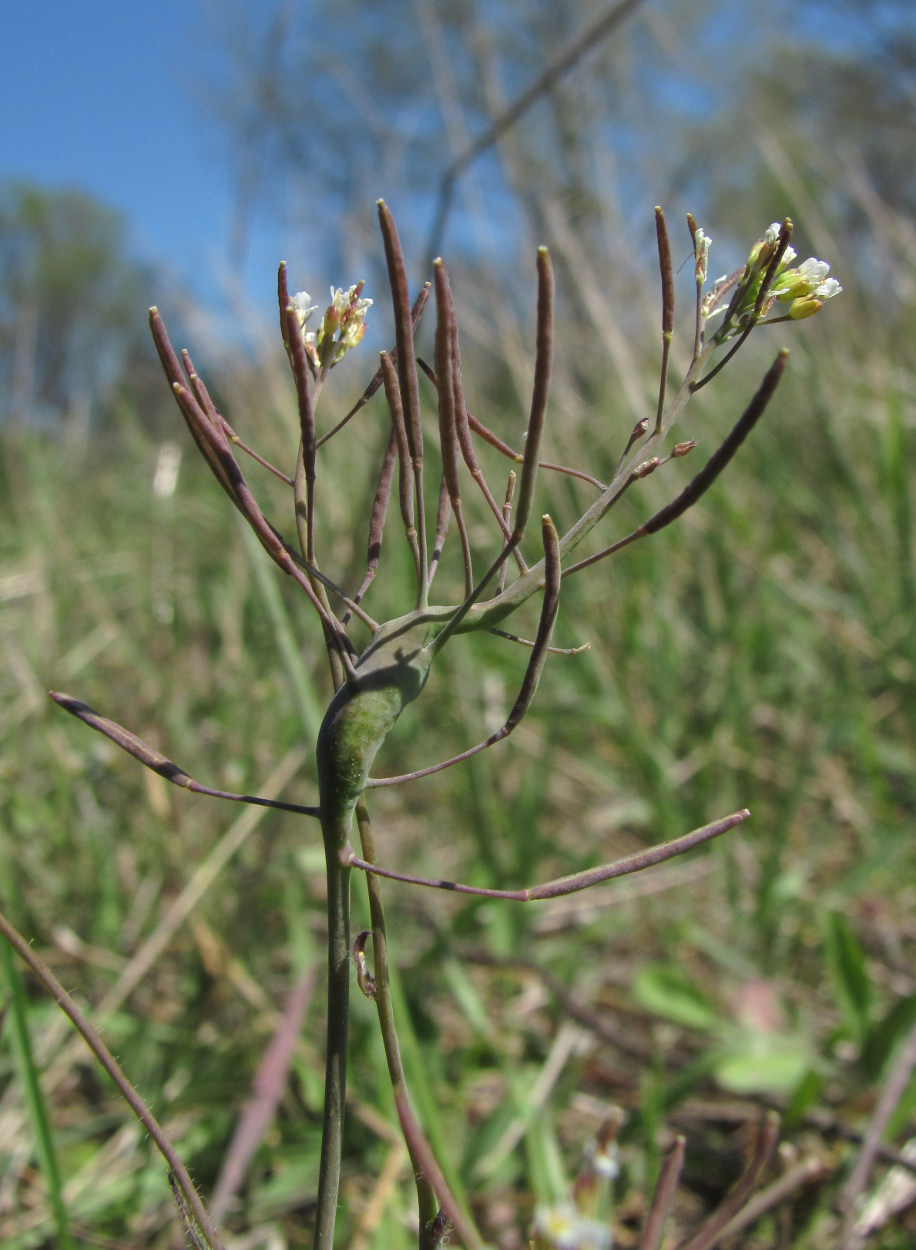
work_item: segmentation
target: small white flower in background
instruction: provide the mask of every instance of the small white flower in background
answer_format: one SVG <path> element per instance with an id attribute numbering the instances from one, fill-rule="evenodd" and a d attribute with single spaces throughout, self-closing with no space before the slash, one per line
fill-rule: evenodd
<path id="1" fill-rule="evenodd" d="M 548 1206 L 538 1207 L 535 1213 L 532 1244 L 535 1250 L 611 1250 L 612 1236 L 607 1226 L 595 1220 L 584 1217 L 572 1202 L 563 1202 Z"/>
<path id="2" fill-rule="evenodd" d="M 175 492 L 181 460 L 182 450 L 180 445 L 171 441 L 165 441 L 160 445 L 152 487 L 153 493 L 157 498 L 167 498 L 172 496 Z"/>
<path id="3" fill-rule="evenodd" d="M 599 1139 L 593 1139 L 588 1145 L 585 1152 L 586 1165 L 597 1177 L 607 1181 L 613 1181 L 618 1177 L 620 1170 L 619 1146 L 615 1137 L 603 1142 Z M 679 455 L 687 454 L 683 450 L 678 453 L 678 448 L 690 449 L 690 445 L 686 443 L 681 443 L 674 450 L 674 455 Z"/>

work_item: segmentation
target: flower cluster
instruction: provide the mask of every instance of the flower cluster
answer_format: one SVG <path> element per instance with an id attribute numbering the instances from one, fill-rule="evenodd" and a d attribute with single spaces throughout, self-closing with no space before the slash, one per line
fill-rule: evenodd
<path id="1" fill-rule="evenodd" d="M 788 314 L 792 320 L 802 319 L 817 313 L 826 301 L 843 290 L 836 278 L 827 278 L 830 267 L 827 263 L 810 257 L 795 269 L 787 269 L 777 276 L 776 282 L 770 292 L 777 300 L 790 303 Z"/>
<path id="2" fill-rule="evenodd" d="M 793 226 L 788 220 L 783 223 L 773 222 L 751 249 L 746 265 L 734 275 L 720 277 L 702 302 L 703 319 L 724 312 L 724 320 L 715 335 L 716 342 L 720 343 L 747 329 L 750 324 L 763 322 L 778 303 L 789 304 L 785 314 L 778 317 L 769 317 L 769 321 L 804 319 L 817 313 L 825 302 L 841 292 L 843 288 L 835 278 L 828 278 L 830 265 L 813 257 L 796 267 L 791 267 L 798 254 L 787 244 Z M 705 274 L 710 240 L 699 228 L 694 234 L 698 281 Z M 729 304 L 725 307 L 721 297 L 734 287 L 734 293 Z M 779 253 L 774 268 L 771 263 Z"/>
<path id="3" fill-rule="evenodd" d="M 311 304 L 308 292 L 298 292 L 290 301 L 296 316 L 307 354 L 316 368 L 336 364 L 347 352 L 361 341 L 365 333 L 365 315 L 373 300 L 360 297 L 365 283 L 361 282 L 346 290 L 331 287 L 331 300 L 318 331 L 308 331 L 306 326 L 310 318 L 318 309 L 318 305 Z"/>

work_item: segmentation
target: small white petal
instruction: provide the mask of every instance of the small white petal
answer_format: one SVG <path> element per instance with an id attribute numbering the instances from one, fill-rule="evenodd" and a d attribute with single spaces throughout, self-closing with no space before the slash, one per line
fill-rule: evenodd
<path id="1" fill-rule="evenodd" d="M 310 303 L 311 296 L 304 291 L 296 294 L 291 298 L 290 303 L 293 308 L 301 329 L 304 327 L 312 313 L 317 310 L 317 306 Z"/>
<path id="2" fill-rule="evenodd" d="M 825 300 L 831 298 L 841 292 L 843 288 L 835 278 L 829 278 L 815 288 L 814 294 L 818 299 Z"/>
<path id="3" fill-rule="evenodd" d="M 799 274 L 808 282 L 812 284 L 820 282 L 824 280 L 829 272 L 830 267 L 828 263 L 816 259 L 812 257 L 804 261 L 799 268 Z"/>

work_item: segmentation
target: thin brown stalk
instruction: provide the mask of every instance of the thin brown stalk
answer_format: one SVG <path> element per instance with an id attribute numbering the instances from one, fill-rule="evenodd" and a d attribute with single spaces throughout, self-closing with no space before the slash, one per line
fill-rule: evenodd
<path id="1" fill-rule="evenodd" d="M 293 486 L 293 479 L 268 461 L 243 441 L 230 424 L 216 407 L 203 380 L 194 368 L 193 362 L 187 349 L 182 349 L 182 363 L 197 401 L 213 420 L 218 423 L 229 441 L 288 486 Z"/>
<path id="2" fill-rule="evenodd" d="M 916 1026 L 913 1026 L 900 1046 L 888 1071 L 881 1093 L 867 1127 L 856 1162 L 842 1190 L 841 1201 L 845 1215 L 842 1246 L 842 1250 L 852 1250 L 858 1243 L 856 1224 L 861 1198 L 867 1184 L 869 1175 L 876 1159 L 883 1134 L 891 1117 L 899 1105 L 916 1065 Z"/>
<path id="3" fill-rule="evenodd" d="M 439 1209 L 439 1200 L 425 1165 L 425 1155 L 414 1146 L 418 1140 L 425 1140 L 411 1105 L 398 1041 L 388 967 L 388 952 L 384 910 L 378 881 L 367 877 L 367 890 L 371 917 L 375 975 L 372 979 L 372 997 L 376 1005 L 392 1088 L 400 1099 L 398 1107 L 400 1121 L 412 1124 L 411 1134 L 405 1137 L 416 1183 L 421 1231 L 421 1250 L 435 1224 Z M 364 797 L 357 802 L 356 815 L 362 853 L 368 861 L 375 861 L 375 848 L 367 804 Z M 457 1204 L 446 1187 L 448 1208 L 456 1208 Z"/>
<path id="4" fill-rule="evenodd" d="M 761 1178 L 776 1148 L 778 1141 L 780 1125 L 779 1116 L 774 1112 L 770 1112 L 763 1123 L 754 1153 L 744 1173 L 717 1210 L 701 1229 L 679 1245 L 678 1250 L 712 1250 L 719 1242 L 726 1227 L 733 1218 L 745 1205 L 758 1187 Z"/>
<path id="5" fill-rule="evenodd" d="M 516 500 L 513 538 L 517 545 L 523 536 L 531 510 L 537 477 L 539 452 L 546 416 L 552 366 L 554 333 L 553 328 L 553 273 L 547 248 L 541 247 L 538 251 L 537 267 L 538 281 L 536 349 L 533 391 L 525 447 Z"/>
<path id="6" fill-rule="evenodd" d="M 342 851 L 342 860 L 348 865 L 376 875 L 410 884 L 453 892 L 520 902 L 528 902 L 563 896 L 583 890 L 601 882 L 638 872 L 686 852 L 725 833 L 748 818 L 750 814 L 747 809 L 742 809 L 680 837 L 654 846 L 616 861 L 557 879 L 539 886 L 512 890 L 500 890 L 474 886 L 384 869 L 359 858 L 350 850 Z"/>
<path id="7" fill-rule="evenodd" d="M 523 462 L 524 456 L 501 439 L 468 409 L 464 409 L 469 428 L 502 455 L 519 465 Z M 541 460 L 538 468 L 577 478 L 602 491 L 606 488 L 605 484 L 586 471 L 569 466 Z M 438 387 L 436 372 L 419 356 L 417 362 L 434 387 Z"/>
<path id="8" fill-rule="evenodd" d="M 465 576 L 465 596 L 470 595 L 474 587 L 473 571 L 469 538 L 463 514 L 460 491 L 459 458 L 460 454 L 459 413 L 463 411 L 463 397 L 460 402 L 461 390 L 456 358 L 457 340 L 453 305 L 447 270 L 440 258 L 434 265 L 434 277 L 437 307 L 437 320 L 435 350 L 436 368 L 440 383 L 438 390 L 438 405 L 441 458 L 451 511 L 454 516 L 462 547 Z"/>
<path id="9" fill-rule="evenodd" d="M 315 423 L 311 394 L 308 361 L 295 310 L 290 305 L 286 312 L 288 352 L 297 394 L 300 432 L 300 446 L 295 485 L 296 520 L 300 530 L 300 546 L 304 557 L 310 564 L 315 565 L 314 532 L 314 494 L 316 475 L 316 446 Z"/>
<path id="10" fill-rule="evenodd" d="M 566 568 L 563 575 L 569 576 L 613 554 L 638 539 L 655 533 L 677 519 L 705 493 L 729 463 L 765 411 L 782 377 L 789 353 L 784 350 L 779 353 L 741 417 L 703 468 L 677 497 L 635 530 L 603 550 Z"/>
<path id="11" fill-rule="evenodd" d="M 476 158 L 499 140 L 524 114 L 533 104 L 578 63 L 581 58 L 600 45 L 633 10 L 637 8 L 641 0 L 620 0 L 604 11 L 550 62 L 544 71 L 492 121 L 489 127 L 466 147 L 450 164 L 441 178 L 435 215 L 426 254 L 427 264 L 431 264 L 433 256 L 438 252 L 448 217 L 454 185 L 457 179 Z"/>
<path id="12" fill-rule="evenodd" d="M 454 392 L 454 405 L 458 439 L 462 457 L 467 468 L 499 525 L 504 540 L 509 539 L 511 532 L 504 514 L 504 508 L 499 505 L 490 490 L 476 456 L 471 435 L 469 415 L 466 405 L 461 372 L 461 362 L 458 327 L 452 306 L 450 312 L 450 325 L 452 344 L 452 380 Z M 527 566 L 520 551 L 516 549 L 514 555 L 520 572 L 525 573 Z"/>
<path id="13" fill-rule="evenodd" d="M 219 423 L 213 422 L 198 402 L 194 394 L 182 380 L 181 369 L 156 309 L 151 309 L 150 321 L 155 343 L 174 394 L 195 442 L 223 489 L 248 522 L 266 551 L 280 567 L 302 586 L 319 616 L 326 633 L 350 676 L 354 673 L 351 658 L 353 647 L 341 626 L 315 591 L 309 578 L 299 570 L 288 548 L 263 515 L 235 459 L 229 442 Z"/>
<path id="14" fill-rule="evenodd" d="M 511 524 L 512 505 L 517 477 L 516 473 L 510 469 L 502 509 L 502 515 L 505 532 L 511 532 Z M 501 593 L 504 588 L 508 571 L 508 567 L 505 563 L 499 572 L 496 592 Z"/>
<path id="15" fill-rule="evenodd" d="M 473 606 L 479 601 L 488 585 L 522 541 L 532 506 L 539 464 L 539 451 L 545 423 L 552 366 L 554 338 L 553 329 L 553 273 L 548 250 L 540 247 L 537 260 L 538 288 L 536 342 L 536 354 L 532 397 L 525 448 L 516 501 L 515 522 L 509 539 L 496 559 L 472 592 L 453 614 L 448 624 L 439 634 L 432 645 L 439 651 L 459 627 Z M 528 570 L 515 584 L 525 581 L 532 583 L 533 570 Z"/>
<path id="16" fill-rule="evenodd" d="M 384 525 L 393 482 L 394 469 L 398 458 L 398 447 L 396 430 L 392 427 L 383 457 L 380 473 L 370 515 L 366 571 L 363 581 L 354 597 L 354 603 L 360 603 L 368 590 L 377 572 L 382 545 Z M 342 625 L 347 626 L 352 610 L 348 609 L 347 613 L 342 617 Z"/>
<path id="17" fill-rule="evenodd" d="M 536 640 L 528 639 L 515 634 L 492 626 L 486 632 L 529 649 L 536 645 Z M 590 649 L 590 644 L 586 643 L 575 647 L 563 648 L 552 645 L 547 648 L 549 654 L 568 656 L 574 656 Z"/>
<path id="18" fill-rule="evenodd" d="M 390 358 L 384 351 L 381 355 L 381 365 L 386 398 L 398 449 L 399 495 L 400 509 L 406 536 L 414 561 L 418 588 L 418 600 L 421 596 L 420 581 L 426 576 L 415 520 L 415 498 L 414 481 L 411 471 L 411 459 L 398 377 Z"/>
<path id="19" fill-rule="evenodd" d="M 457 755 L 430 767 L 394 777 L 368 780 L 367 788 L 389 786 L 431 775 L 469 759 L 499 742 L 511 734 L 524 716 L 534 697 L 543 667 L 550 649 L 550 644 L 559 604 L 561 573 L 557 534 L 550 516 L 543 516 L 542 530 L 545 553 L 545 585 L 539 624 L 535 640 L 531 645 L 532 651 L 518 696 L 504 725 L 485 740 Z"/>
<path id="20" fill-rule="evenodd" d="M 483 1242 L 473 1225 L 452 1195 L 432 1150 L 411 1113 L 408 1101 L 403 1091 L 396 1090 L 394 1094 L 396 1107 L 402 1132 L 409 1151 L 417 1160 L 424 1176 L 434 1192 L 451 1229 L 470 1250 L 483 1250 Z"/>
<path id="21" fill-rule="evenodd" d="M 124 1073 L 94 1028 L 48 967 L 4 915 L 0 912 L 0 934 L 13 948 L 72 1023 L 157 1147 L 167 1164 L 189 1208 L 212 1250 L 223 1250 L 216 1228 L 170 1138 Z"/>
<path id="22" fill-rule="evenodd" d="M 766 1213 L 780 1206 L 800 1190 L 822 1178 L 828 1168 L 824 1160 L 814 1155 L 801 1160 L 776 1180 L 750 1198 L 744 1206 L 721 1231 L 720 1239 L 731 1239 L 751 1226 Z"/>
<path id="23" fill-rule="evenodd" d="M 51 691 L 50 696 L 59 706 L 90 727 L 101 733 L 146 767 L 174 785 L 202 795 L 314 817 L 318 817 L 320 813 L 318 806 L 305 806 L 250 795 L 238 794 L 208 787 L 196 781 L 176 764 L 150 746 L 137 736 L 116 722 L 95 712 L 91 707 L 67 694 Z"/>
<path id="24" fill-rule="evenodd" d="M 685 1152 L 685 1138 L 680 1134 L 675 1140 L 673 1147 L 662 1163 L 649 1211 L 645 1221 L 639 1245 L 639 1250 L 660 1250 L 661 1242 L 665 1225 L 673 1205 L 684 1162 Z"/>

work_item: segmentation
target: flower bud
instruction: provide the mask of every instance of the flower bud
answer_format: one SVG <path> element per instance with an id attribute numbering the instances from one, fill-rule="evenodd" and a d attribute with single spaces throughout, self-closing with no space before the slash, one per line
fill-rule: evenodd
<path id="1" fill-rule="evenodd" d="M 823 305 L 823 301 L 818 299 L 813 296 L 807 296 L 795 299 L 790 306 L 788 314 L 791 320 L 798 320 L 805 319 L 818 313 Z"/>
<path id="2" fill-rule="evenodd" d="M 340 325 L 340 311 L 332 304 L 325 312 L 319 337 L 319 349 L 323 355 L 325 349 L 329 346 Z"/>

